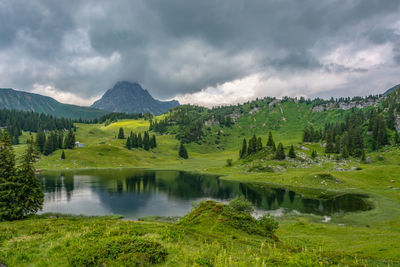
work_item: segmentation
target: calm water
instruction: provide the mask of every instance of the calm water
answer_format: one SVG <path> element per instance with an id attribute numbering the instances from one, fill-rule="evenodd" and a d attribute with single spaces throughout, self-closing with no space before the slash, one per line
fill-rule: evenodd
<path id="1" fill-rule="evenodd" d="M 321 215 L 328 215 L 353 211 L 367 210 L 371 208 L 364 196 L 355 194 L 330 195 L 322 191 L 314 192 L 319 195 L 319 199 L 306 198 L 296 192 L 279 188 L 273 188 L 263 184 L 237 182 L 221 180 L 217 176 L 203 175 L 177 171 L 157 171 L 134 169 L 111 169 L 109 170 L 95 170 L 52 172 L 39 175 L 45 191 L 44 212 L 55 212 L 72 214 L 99 215 L 122 214 L 125 218 L 134 219 L 149 215 L 172 216 L 182 216 L 191 210 L 192 202 L 204 199 L 212 199 L 220 201 L 226 201 L 238 195 L 243 195 L 255 205 L 259 210 L 276 210 L 291 211 L 295 210 L 302 213 L 309 213 Z"/>

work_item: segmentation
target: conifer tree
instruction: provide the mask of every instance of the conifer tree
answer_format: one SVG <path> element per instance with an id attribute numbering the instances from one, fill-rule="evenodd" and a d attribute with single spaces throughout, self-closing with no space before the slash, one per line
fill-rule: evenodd
<path id="1" fill-rule="evenodd" d="M 144 132 L 143 143 L 143 147 L 147 152 L 150 148 L 150 142 L 149 135 L 147 131 Z"/>
<path id="2" fill-rule="evenodd" d="M 46 140 L 46 136 L 44 132 L 40 129 L 39 129 L 36 136 L 36 145 L 37 145 L 40 152 L 43 153 Z"/>
<path id="3" fill-rule="evenodd" d="M 50 155 L 53 151 L 53 138 L 50 137 L 52 136 L 48 136 L 46 139 L 46 141 L 44 149 L 43 154 L 47 156 L 48 155 Z"/>
<path id="4" fill-rule="evenodd" d="M 325 149 L 325 153 L 333 153 L 334 151 L 333 138 L 334 140 L 333 133 L 330 129 L 327 133 L 326 141 L 327 141 Z"/>
<path id="5" fill-rule="evenodd" d="M 261 151 L 263 147 L 262 142 L 262 141 L 261 137 L 258 137 L 256 145 L 256 151 Z"/>
<path id="6" fill-rule="evenodd" d="M 255 133 L 250 140 L 249 138 L 248 153 L 248 155 L 250 155 L 256 152 L 257 152 L 257 139 L 255 135 Z"/>
<path id="7" fill-rule="evenodd" d="M 143 144 L 142 145 L 142 140 L 141 133 L 139 133 L 138 136 L 137 140 L 138 146 L 138 148 L 142 148 Z"/>
<path id="8" fill-rule="evenodd" d="M 138 137 L 136 133 L 134 133 L 131 138 L 132 149 L 133 148 L 138 148 Z"/>
<path id="9" fill-rule="evenodd" d="M 12 143 L 10 138 L 7 132 L 4 132 L 0 140 L 0 220 L 10 220 L 16 217 L 14 214 L 16 209 L 17 209 L 16 205 L 18 197 L 18 189 L 19 185 L 16 180 L 15 155 L 12 147 Z"/>
<path id="10" fill-rule="evenodd" d="M 246 156 L 247 152 L 247 142 L 245 138 L 243 140 L 242 147 L 239 153 L 240 158 L 244 158 Z"/>
<path id="11" fill-rule="evenodd" d="M 64 134 L 62 130 L 60 130 L 58 136 L 58 148 L 61 149 L 63 148 Z"/>
<path id="12" fill-rule="evenodd" d="M 180 143 L 179 153 L 179 157 L 180 157 L 184 159 L 188 159 L 188 154 L 186 149 L 184 145 L 182 144 L 184 143 Z"/>
<path id="13" fill-rule="evenodd" d="M 126 141 L 126 145 L 125 145 L 127 149 L 131 150 L 132 146 L 131 137 L 129 136 Z"/>
<path id="14" fill-rule="evenodd" d="M 275 143 L 273 139 L 273 137 L 271 131 L 269 131 L 269 134 L 267 143 L 267 147 L 271 148 L 274 152 L 276 150 Z"/>
<path id="15" fill-rule="evenodd" d="M 62 150 L 61 157 L 62 160 L 66 160 L 64 159 L 66 158 L 64 150 Z"/>
<path id="16" fill-rule="evenodd" d="M 152 148 L 156 148 L 157 147 L 156 136 L 154 135 L 153 134 L 150 140 L 150 146 L 151 150 Z"/>
<path id="17" fill-rule="evenodd" d="M 16 219 L 22 218 L 30 214 L 34 214 L 42 208 L 44 196 L 41 184 L 35 174 L 34 162 L 35 162 L 38 156 L 34 148 L 32 138 L 29 143 L 25 152 L 22 157 L 22 161 L 18 169 L 17 179 L 20 186 L 18 190 L 17 210 L 15 211 Z"/>
<path id="18" fill-rule="evenodd" d="M 120 130 L 119 128 L 118 139 L 125 139 L 124 132 L 123 128 L 121 126 Z"/>
<path id="19" fill-rule="evenodd" d="M 288 155 L 289 157 L 293 159 L 296 158 L 295 149 L 294 151 L 294 147 L 295 146 L 291 145 Z"/>
<path id="20" fill-rule="evenodd" d="M 276 151 L 275 155 L 275 159 L 280 160 L 286 159 L 284 158 L 287 156 L 285 156 L 283 144 L 281 143 L 279 143 L 277 148 Z"/>
<path id="21" fill-rule="evenodd" d="M 71 128 L 68 132 L 64 141 L 64 148 L 69 149 L 73 149 L 75 146 L 75 135 L 72 129 Z"/>
<path id="22" fill-rule="evenodd" d="M 0 179 L 7 179 L 10 177 L 14 177 L 15 175 L 15 155 L 12 146 L 11 140 L 8 134 L 9 133 L 5 131 L 2 135 L 1 139 L 0 140 Z"/>
<path id="23" fill-rule="evenodd" d="M 399 144 L 400 142 L 400 140 L 399 135 L 397 131 L 395 131 L 394 142 L 395 144 Z"/>

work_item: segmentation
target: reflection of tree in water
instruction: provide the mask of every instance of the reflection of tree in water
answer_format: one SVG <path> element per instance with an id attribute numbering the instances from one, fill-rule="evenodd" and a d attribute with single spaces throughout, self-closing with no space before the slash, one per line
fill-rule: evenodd
<path id="1" fill-rule="evenodd" d="M 243 195 L 257 207 L 266 210 L 273 210 L 281 207 L 291 210 L 296 210 L 303 213 L 326 214 L 349 211 L 366 210 L 370 208 L 361 196 L 346 194 L 322 200 L 307 198 L 290 190 L 269 187 L 265 185 L 254 183 L 246 183 L 222 180 L 215 176 L 195 174 L 178 171 L 125 170 L 98 170 L 96 171 L 84 171 L 85 178 L 89 180 L 89 184 L 79 184 L 80 188 L 86 187 L 98 195 L 102 203 L 113 210 L 122 211 L 132 211 L 145 205 L 154 196 L 162 192 L 169 197 L 185 201 L 195 199 L 207 197 L 217 199 L 230 199 L 237 195 Z M 82 179 L 69 172 L 57 175 L 39 175 L 48 198 L 55 199 L 61 198 L 62 191 L 65 190 L 68 202 L 71 198 L 74 190 L 74 179 Z"/>

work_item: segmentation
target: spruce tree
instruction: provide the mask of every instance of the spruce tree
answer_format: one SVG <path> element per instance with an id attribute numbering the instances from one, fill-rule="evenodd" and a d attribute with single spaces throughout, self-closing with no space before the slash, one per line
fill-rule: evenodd
<path id="1" fill-rule="evenodd" d="M 125 145 L 127 149 L 131 150 L 132 146 L 131 137 L 128 137 L 126 143 L 126 145 Z"/>
<path id="2" fill-rule="evenodd" d="M 326 141 L 327 141 L 325 149 L 325 153 L 332 153 L 334 152 L 334 148 L 333 141 L 334 140 L 333 133 L 330 129 L 327 133 Z"/>
<path id="3" fill-rule="evenodd" d="M 46 136 L 44 132 L 40 129 L 39 129 L 36 136 L 36 145 L 37 145 L 40 152 L 43 153 L 46 140 Z"/>
<path id="4" fill-rule="evenodd" d="M 263 147 L 262 142 L 262 141 L 261 137 L 258 137 L 256 145 L 256 149 L 257 151 L 261 151 Z"/>
<path id="5" fill-rule="evenodd" d="M 142 148 L 143 144 L 142 145 L 142 140 L 141 133 L 139 133 L 138 136 L 137 140 L 138 146 L 138 148 Z"/>
<path id="6" fill-rule="evenodd" d="M 150 142 L 149 135 L 147 131 L 144 132 L 143 143 L 143 147 L 147 152 L 150 148 Z"/>
<path id="7" fill-rule="evenodd" d="M 361 153 L 361 160 L 362 162 L 366 162 L 366 154 L 364 148 Z"/>
<path id="8" fill-rule="evenodd" d="M 118 138 L 119 139 L 125 139 L 124 135 L 124 131 L 122 127 L 119 129 Z"/>
<path id="9" fill-rule="evenodd" d="M 132 148 L 138 148 L 138 137 L 136 133 L 134 133 L 131 138 L 131 144 Z"/>
<path id="10" fill-rule="evenodd" d="M 64 159 L 66 158 L 64 150 L 62 150 L 61 157 L 62 160 L 66 160 Z"/>
<path id="11" fill-rule="evenodd" d="M 289 157 L 293 159 L 296 158 L 295 149 L 294 151 L 294 147 L 295 146 L 291 145 L 288 155 Z"/>
<path id="12" fill-rule="evenodd" d="M 399 135 L 397 131 L 395 131 L 394 142 L 395 144 L 399 144 L 400 142 L 400 140 Z"/>
<path id="13" fill-rule="evenodd" d="M 249 140 L 248 153 L 250 155 L 256 152 L 257 152 L 257 138 L 255 134 L 254 134 L 252 138 Z"/>
<path id="14" fill-rule="evenodd" d="M 15 211 L 16 219 L 22 218 L 30 214 L 34 214 L 42 208 L 44 196 L 41 184 L 35 174 L 35 169 L 33 165 L 37 158 L 37 154 L 34 148 L 33 143 L 33 139 L 28 145 L 26 150 L 22 157 L 21 163 L 18 169 L 17 179 L 20 186 L 18 190 L 17 210 Z"/>
<path id="15" fill-rule="evenodd" d="M 156 148 L 157 147 L 156 136 L 154 135 L 153 134 L 150 140 L 150 146 L 151 150 L 152 148 Z"/>
<path id="16" fill-rule="evenodd" d="M 180 143 L 179 153 L 179 157 L 180 157 L 184 159 L 188 159 L 188 154 L 186 149 L 184 145 L 182 144 L 184 143 Z"/>
<path id="17" fill-rule="evenodd" d="M 11 220 L 16 218 L 15 212 L 17 209 L 18 191 L 19 185 L 16 178 L 15 159 L 14 151 L 13 150 L 11 140 L 7 132 L 4 132 L 0 140 L 0 220 Z"/>
<path id="18" fill-rule="evenodd" d="M 48 136 L 46 139 L 46 141 L 44 149 L 43 154 L 47 156 L 48 155 L 50 155 L 53 151 L 53 138 L 50 137 L 52 136 Z"/>
<path id="19" fill-rule="evenodd" d="M 276 150 L 275 143 L 273 139 L 273 137 L 271 131 L 269 131 L 268 139 L 267 143 L 267 147 L 271 148 L 274 152 Z"/>
<path id="20" fill-rule="evenodd" d="M 276 151 L 275 155 L 275 159 L 280 160 L 286 159 L 284 158 L 287 156 L 285 156 L 283 144 L 281 143 L 279 143 L 277 148 Z"/>
<path id="21" fill-rule="evenodd" d="M 247 152 L 247 142 L 245 138 L 243 140 L 242 147 L 239 153 L 240 158 L 244 158 L 246 156 Z"/>

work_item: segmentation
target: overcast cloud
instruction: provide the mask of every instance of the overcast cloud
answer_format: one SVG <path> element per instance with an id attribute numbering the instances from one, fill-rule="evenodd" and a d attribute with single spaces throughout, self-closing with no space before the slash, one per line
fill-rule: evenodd
<path id="1" fill-rule="evenodd" d="M 305 0 L 301 1 L 277 0 L 217 0 L 213 1 L 163 0 L 109 0 L 65 1 L 41 0 L 30 1 L 14 0 L 0 0 L 0 86 L 49 95 L 62 102 L 89 105 L 120 80 L 137 81 L 155 97 L 161 99 L 175 98 L 184 103 L 195 103 L 209 106 L 247 101 L 256 97 L 271 96 L 285 96 L 330 97 L 374 94 L 379 93 L 400 82 L 400 0 Z"/>

